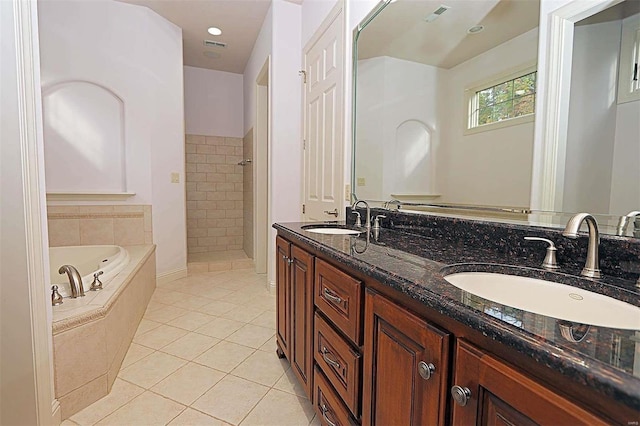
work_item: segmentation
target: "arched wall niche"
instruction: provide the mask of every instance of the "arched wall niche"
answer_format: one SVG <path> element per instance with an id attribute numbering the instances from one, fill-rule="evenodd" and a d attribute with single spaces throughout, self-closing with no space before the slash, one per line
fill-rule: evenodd
<path id="1" fill-rule="evenodd" d="M 123 99 L 110 89 L 94 82 L 82 80 L 69 80 L 55 83 L 43 89 L 43 109 L 46 189 L 48 193 L 123 193 L 127 191 L 126 167 L 125 108 Z"/>

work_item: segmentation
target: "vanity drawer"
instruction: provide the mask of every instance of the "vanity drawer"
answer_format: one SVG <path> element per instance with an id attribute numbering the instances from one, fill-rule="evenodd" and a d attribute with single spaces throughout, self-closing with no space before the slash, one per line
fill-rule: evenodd
<path id="1" fill-rule="evenodd" d="M 356 418 L 359 412 L 360 393 L 359 388 L 361 369 L 361 355 L 352 349 L 350 344 L 337 333 L 317 312 L 315 318 L 314 359 L 336 391 Z"/>
<path id="2" fill-rule="evenodd" d="M 332 388 L 329 382 L 317 365 L 314 370 L 314 382 L 313 402 L 318 418 L 323 426 L 349 426 L 358 424 L 351 418 L 348 408 L 343 403 L 340 398 Z"/>
<path id="3" fill-rule="evenodd" d="M 362 308 L 362 282 L 354 278 L 325 262 L 317 258 L 316 265 L 314 296 L 314 302 L 320 311 L 324 313 L 329 320 L 350 339 L 358 346 L 362 343 L 362 320 L 361 316 Z"/>

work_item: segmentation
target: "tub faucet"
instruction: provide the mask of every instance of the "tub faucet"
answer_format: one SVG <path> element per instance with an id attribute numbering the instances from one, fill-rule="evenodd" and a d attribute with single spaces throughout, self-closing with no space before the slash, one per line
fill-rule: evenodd
<path id="1" fill-rule="evenodd" d="M 626 215 L 621 217 L 618 223 L 617 230 L 617 235 L 621 236 L 625 236 L 627 227 L 632 220 L 635 220 L 634 225 L 634 236 L 638 237 L 637 233 L 640 233 L 640 228 L 637 223 L 637 220 L 640 219 L 640 211 L 632 211 Z"/>
<path id="2" fill-rule="evenodd" d="M 578 238 L 578 232 L 583 220 L 587 223 L 588 227 L 589 237 L 586 262 L 581 274 L 583 276 L 593 278 L 600 278 L 601 274 L 599 266 L 599 256 L 598 252 L 599 246 L 599 235 L 598 226 L 595 218 L 591 215 L 587 213 L 579 213 L 570 218 L 563 232 L 563 236 L 574 239 Z"/>
<path id="3" fill-rule="evenodd" d="M 370 208 L 368 204 L 365 200 L 358 200 L 353 204 L 352 209 L 355 210 L 360 203 L 364 204 L 366 208 L 365 229 L 370 230 L 371 229 L 371 225 Z"/>
<path id="4" fill-rule="evenodd" d="M 75 267 L 71 265 L 62 265 L 59 270 L 59 274 L 67 274 L 69 280 L 71 291 L 71 298 L 81 297 L 85 296 L 82 279 L 79 273 Z"/>

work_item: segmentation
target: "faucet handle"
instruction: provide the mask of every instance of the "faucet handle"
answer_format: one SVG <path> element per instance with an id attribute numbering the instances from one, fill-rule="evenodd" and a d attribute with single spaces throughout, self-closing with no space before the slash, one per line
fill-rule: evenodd
<path id="1" fill-rule="evenodd" d="M 56 285 L 52 285 L 51 290 L 52 288 L 52 296 L 51 294 L 52 306 L 54 306 L 59 305 L 63 303 L 63 298 L 58 291 L 58 286 Z"/>
<path id="2" fill-rule="evenodd" d="M 560 269 L 557 263 L 556 254 L 557 250 L 554 243 L 550 240 L 545 238 L 537 237 L 525 236 L 524 239 L 531 241 L 542 241 L 548 244 L 547 248 L 546 255 L 541 266 L 545 269 L 552 270 L 556 270 Z"/>
<path id="3" fill-rule="evenodd" d="M 373 225 L 374 229 L 378 229 L 380 228 L 380 224 L 379 219 L 388 217 L 384 215 L 376 215 L 374 218 L 374 223 Z"/>
<path id="4" fill-rule="evenodd" d="M 359 212 L 354 210 L 350 213 L 357 215 L 356 221 L 355 224 L 356 227 L 362 227 L 361 216 Z"/>
<path id="5" fill-rule="evenodd" d="M 104 273 L 103 271 L 99 271 L 93 274 L 94 279 L 90 287 L 90 291 L 98 291 L 102 289 L 103 288 L 103 284 L 98 277 Z"/>

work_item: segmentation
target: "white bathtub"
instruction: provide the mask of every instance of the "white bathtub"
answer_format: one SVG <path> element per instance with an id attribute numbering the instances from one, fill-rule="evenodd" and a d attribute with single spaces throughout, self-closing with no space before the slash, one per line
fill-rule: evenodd
<path id="1" fill-rule="evenodd" d="M 52 247 L 49 249 L 50 257 L 50 268 L 51 284 L 58 285 L 60 294 L 64 297 L 70 296 L 71 294 L 67 273 L 61 274 L 57 272 L 62 265 L 71 265 L 75 267 L 82 277 L 83 285 L 85 292 L 89 291 L 92 282 L 94 273 L 101 271 L 100 280 L 104 286 L 108 285 L 109 280 L 122 271 L 129 262 L 129 253 L 125 248 L 113 245 L 106 245 L 102 246 L 84 246 Z"/>

